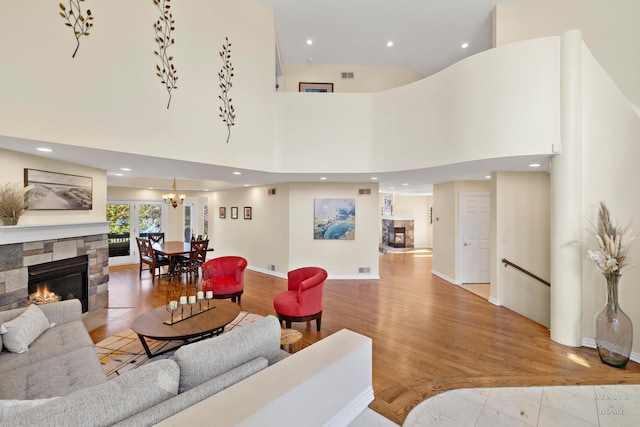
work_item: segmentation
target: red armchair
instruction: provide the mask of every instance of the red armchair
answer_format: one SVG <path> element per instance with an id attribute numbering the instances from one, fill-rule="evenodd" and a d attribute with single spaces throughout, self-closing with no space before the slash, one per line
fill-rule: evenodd
<path id="1" fill-rule="evenodd" d="M 244 287 L 244 271 L 247 266 L 247 260 L 241 257 L 235 256 L 225 256 L 211 259 L 203 263 L 201 267 L 203 275 L 202 291 L 213 291 L 214 298 L 220 299 L 231 298 L 232 302 L 240 302 Z"/>
<path id="2" fill-rule="evenodd" d="M 286 328 L 290 328 L 292 322 L 296 322 L 316 320 L 316 329 L 320 332 L 323 303 L 323 293 L 324 283 L 327 277 L 327 271 L 318 267 L 304 267 L 288 272 L 288 290 L 277 294 L 274 299 L 274 307 L 280 321 L 285 321 Z"/>

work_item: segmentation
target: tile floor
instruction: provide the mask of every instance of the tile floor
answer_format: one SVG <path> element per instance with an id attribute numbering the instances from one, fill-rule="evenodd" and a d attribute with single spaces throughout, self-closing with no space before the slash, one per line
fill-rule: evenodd
<path id="1" fill-rule="evenodd" d="M 517 426 L 562 427 L 612 426 L 619 427 L 640 425 L 640 385 L 609 385 L 605 386 L 563 386 L 541 387 L 487 388 L 452 390 L 435 396 L 421 403 L 411 411 L 404 422 L 403 427 L 443 426 L 469 427 L 492 426 L 519 427 Z"/>

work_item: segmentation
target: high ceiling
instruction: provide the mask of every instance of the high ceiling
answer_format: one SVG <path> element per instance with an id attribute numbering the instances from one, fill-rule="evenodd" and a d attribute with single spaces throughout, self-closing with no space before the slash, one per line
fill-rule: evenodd
<path id="1" fill-rule="evenodd" d="M 496 4 L 517 2 L 522 0 L 283 0 L 261 0 L 274 11 L 282 62 L 294 64 L 310 63 L 315 64 L 370 65 L 396 66 L 411 69 L 426 77 L 466 57 L 491 48 L 492 12 Z M 306 44 L 307 39 L 314 41 L 310 46 Z M 393 47 L 386 47 L 389 41 L 393 42 Z M 460 47 L 467 42 L 468 48 Z"/>
<path id="2" fill-rule="evenodd" d="M 409 68 L 427 76 L 443 69 L 455 62 L 491 47 L 491 12 L 498 1 L 492 0 L 261 0 L 274 10 L 281 58 L 283 63 L 301 63 L 355 65 L 382 65 Z M 374 178 L 380 185 L 380 191 L 402 194 L 423 194 L 432 192 L 432 183 L 466 179 L 482 180 L 493 170 L 521 171 L 529 170 L 529 163 L 541 163 L 541 170 L 548 170 L 548 158 L 534 156 L 512 159 L 500 159 L 419 170 L 391 172 L 379 174 L 279 174 L 141 156 L 53 144 L 54 152 L 45 154 L 35 151 L 42 143 L 0 136 L 0 147 L 23 152 L 86 165 L 108 171 L 108 185 L 125 187 L 169 189 L 175 174 L 179 190 L 210 190 L 288 182 L 318 182 L 324 176 L 328 182 L 370 182 Z M 133 167 L 123 176 L 117 176 L 121 167 Z M 169 171 L 170 175 L 161 175 L 159 171 Z M 306 43 L 307 38 L 313 40 L 312 46 Z M 468 48 L 462 49 L 462 43 L 468 43 Z M 522 0 L 502 0 L 506 3 Z M 395 44 L 387 48 L 388 40 Z"/>

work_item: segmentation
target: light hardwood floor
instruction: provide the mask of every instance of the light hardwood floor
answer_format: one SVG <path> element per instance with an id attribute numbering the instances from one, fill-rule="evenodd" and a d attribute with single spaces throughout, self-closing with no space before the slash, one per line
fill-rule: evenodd
<path id="1" fill-rule="evenodd" d="M 401 426 L 409 411 L 424 399 L 449 389 L 483 387 L 551 385 L 640 383 L 640 365 L 631 361 L 624 371 L 601 364 L 595 349 L 566 347 L 550 340 L 548 329 L 505 308 L 492 305 L 483 298 L 431 274 L 431 253 L 425 250 L 380 254 L 380 280 L 327 280 L 325 287 L 322 332 L 316 332 L 314 324 L 294 323 L 293 327 L 303 333 L 303 346 L 309 345 L 345 327 L 373 338 L 373 383 L 375 399 L 370 407 Z M 138 278 L 138 265 L 110 267 L 110 286 L 109 309 L 95 315 L 98 323 L 107 322 L 90 333 L 95 343 L 128 327 L 136 316 L 164 303 L 164 276 L 152 283 L 149 272 L 145 271 Z M 286 289 L 286 280 L 247 270 L 245 274 L 245 289 L 241 305 L 243 310 L 263 315 L 275 314 L 272 302 L 275 294 Z"/>

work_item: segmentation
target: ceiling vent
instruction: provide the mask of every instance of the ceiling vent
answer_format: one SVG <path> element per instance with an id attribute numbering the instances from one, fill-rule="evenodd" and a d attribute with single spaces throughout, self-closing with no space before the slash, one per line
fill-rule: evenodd
<path id="1" fill-rule="evenodd" d="M 354 73 L 352 72 L 341 72 L 341 78 L 344 79 L 354 79 Z"/>
<path id="2" fill-rule="evenodd" d="M 362 189 L 358 189 L 358 194 L 361 195 L 370 195 L 371 193 L 371 189 L 369 188 L 360 188 Z"/>
<path id="3" fill-rule="evenodd" d="M 268 194 L 269 196 L 273 196 L 276 195 L 276 188 L 269 188 L 268 190 Z"/>

